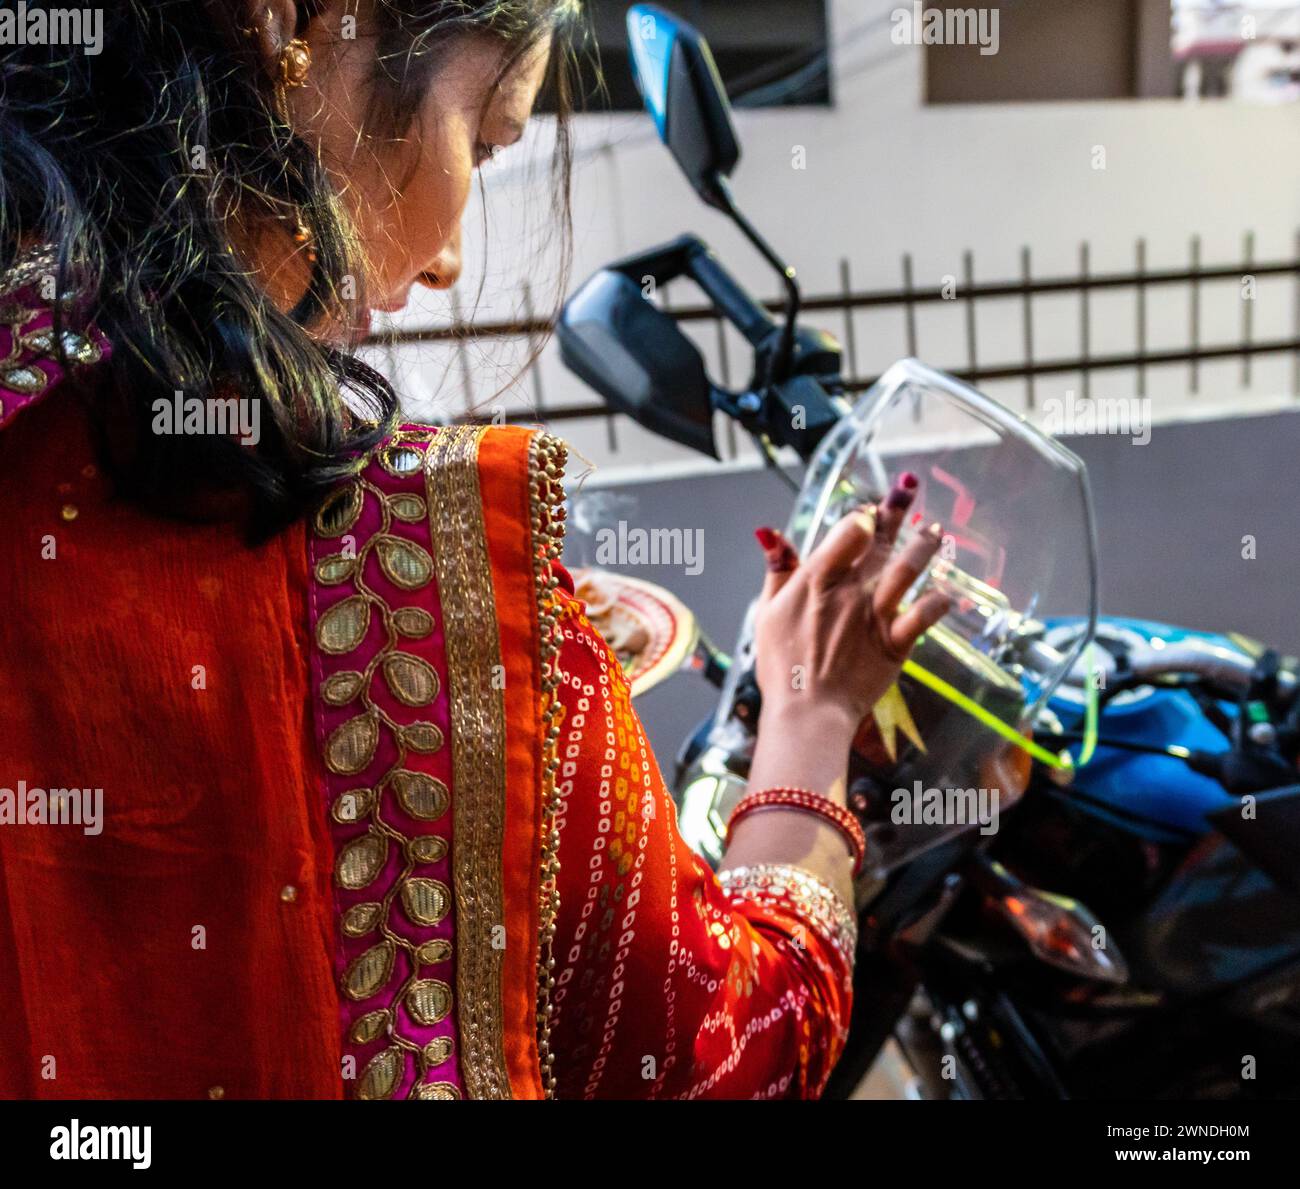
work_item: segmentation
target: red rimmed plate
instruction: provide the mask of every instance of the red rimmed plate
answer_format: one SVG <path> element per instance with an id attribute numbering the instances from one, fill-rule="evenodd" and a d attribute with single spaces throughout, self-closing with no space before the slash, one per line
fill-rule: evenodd
<path id="1" fill-rule="evenodd" d="M 698 639 L 698 625 L 692 612 L 670 592 L 651 583 L 596 568 L 572 569 L 576 596 L 587 604 L 587 616 L 611 646 L 629 679 L 633 697 L 640 696 L 680 670 L 693 653 Z"/>

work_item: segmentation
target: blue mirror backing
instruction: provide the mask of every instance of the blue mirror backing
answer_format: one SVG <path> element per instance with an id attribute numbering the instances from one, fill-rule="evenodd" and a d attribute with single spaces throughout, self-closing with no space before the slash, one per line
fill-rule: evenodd
<path id="1" fill-rule="evenodd" d="M 646 108 L 654 120 L 660 137 L 666 140 L 667 118 L 668 82 L 673 50 L 678 35 L 679 23 L 675 17 L 658 6 L 650 4 L 636 4 L 629 9 L 627 19 L 630 50 L 636 80 Z"/>

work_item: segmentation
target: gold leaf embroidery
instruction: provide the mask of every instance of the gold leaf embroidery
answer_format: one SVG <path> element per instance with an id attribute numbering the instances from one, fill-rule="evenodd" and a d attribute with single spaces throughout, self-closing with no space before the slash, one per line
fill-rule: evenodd
<path id="1" fill-rule="evenodd" d="M 403 728 L 401 733 L 403 741 L 410 749 L 423 753 L 435 752 L 440 749 L 443 743 L 442 731 L 432 722 L 416 722 Z"/>
<path id="2" fill-rule="evenodd" d="M 444 1063 L 451 1058 L 453 1047 L 453 1042 L 451 1037 L 440 1037 L 428 1042 L 424 1047 L 424 1056 L 430 1066 L 436 1066 Z"/>
<path id="3" fill-rule="evenodd" d="M 406 590 L 418 589 L 428 584 L 433 574 L 433 560 L 425 549 L 415 542 L 393 536 L 382 535 L 375 538 L 375 549 L 383 573 L 397 586 Z"/>
<path id="4" fill-rule="evenodd" d="M 439 691 L 439 682 L 435 669 L 426 661 L 409 653 L 394 652 L 384 658 L 382 668 L 385 680 L 394 697 L 407 706 L 416 707 L 428 705 L 433 701 Z"/>
<path id="5" fill-rule="evenodd" d="M 359 483 L 350 483 L 342 486 L 328 496 L 318 511 L 315 520 L 315 527 L 318 534 L 325 537 L 338 537 L 352 528 L 360 517 L 364 501 L 364 495 Z"/>
<path id="6" fill-rule="evenodd" d="M 381 464 L 389 473 L 397 477 L 405 477 L 416 473 L 423 464 L 424 458 L 421 452 L 408 446 L 398 444 L 389 446 L 380 451 L 378 456 Z"/>
<path id="7" fill-rule="evenodd" d="M 356 1020 L 350 1031 L 350 1038 L 353 1043 L 360 1044 L 371 1043 L 386 1031 L 389 1025 L 389 1013 L 387 1009 L 368 1012 Z"/>
<path id="8" fill-rule="evenodd" d="M 382 834 L 368 833 L 349 842 L 340 849 L 336 862 L 336 879 L 341 886 L 350 890 L 358 890 L 371 884 L 377 877 L 387 861 L 388 841 Z"/>
<path id="9" fill-rule="evenodd" d="M 91 364 L 99 361 L 102 356 L 102 348 L 92 339 L 76 335 L 65 335 L 65 349 L 74 362 L 85 365 Z M 72 340 L 70 345 L 68 339 Z"/>
<path id="10" fill-rule="evenodd" d="M 398 1084 L 403 1065 L 402 1050 L 397 1047 L 390 1047 L 383 1050 L 368 1063 L 359 1081 L 355 1097 L 364 1100 L 385 1100 L 391 1097 Z"/>
<path id="11" fill-rule="evenodd" d="M 415 924 L 428 926 L 438 924 L 445 918 L 450 908 L 450 892 L 446 885 L 439 881 L 425 878 L 409 878 L 401 885 L 401 899 L 407 915 Z"/>
<path id="12" fill-rule="evenodd" d="M 377 993 L 390 979 L 393 967 L 395 950 L 393 942 L 385 940 L 365 951 L 350 964 L 344 976 L 344 988 L 349 997 L 355 1000 L 364 1000 Z"/>
<path id="13" fill-rule="evenodd" d="M 450 797 L 449 791 L 443 782 L 426 774 L 398 768 L 390 777 L 402 808 L 412 817 L 422 820 L 434 820 L 442 816 L 448 809 Z"/>
<path id="14" fill-rule="evenodd" d="M 346 580 L 353 575 L 357 564 L 357 558 L 340 553 L 329 556 L 318 561 L 315 568 L 316 580 L 326 585 L 336 585 Z"/>
<path id="15" fill-rule="evenodd" d="M 454 1084 L 447 1082 L 432 1083 L 422 1084 L 416 1088 L 415 1097 L 421 1100 L 459 1100 L 462 1096 Z"/>
<path id="16" fill-rule="evenodd" d="M 319 587 L 351 583 L 345 600 L 319 615 L 315 627 L 320 650 L 342 656 L 366 647 L 366 662 L 323 679 L 318 696 L 323 705 L 354 706 L 352 718 L 331 732 L 325 744 L 326 767 L 336 775 L 359 775 L 395 742 L 399 753 L 384 763 L 393 767 L 372 786 L 338 794 L 330 814 L 340 824 L 373 818 L 368 834 L 338 843 L 335 878 L 340 885 L 370 889 L 372 899 L 340 909 L 339 934 L 376 942 L 348 964 L 341 983 L 344 994 L 352 1000 L 372 999 L 373 1009 L 349 1028 L 350 1044 L 371 1044 L 387 1035 L 386 1048 L 370 1060 L 353 1093 L 356 1098 L 395 1097 L 415 1057 L 417 1080 L 433 1065 L 451 1061 L 456 1043 L 448 1036 L 423 1047 L 404 1035 L 398 996 L 414 1022 L 443 1020 L 451 1014 L 453 991 L 445 981 L 417 978 L 420 968 L 451 961 L 452 945 L 448 939 L 409 937 L 393 932 L 392 901 L 400 897 L 406 918 L 425 930 L 451 916 L 453 901 L 449 884 L 428 878 L 406 879 L 393 888 L 385 876 L 395 843 L 409 873 L 421 863 L 434 863 L 449 855 L 448 839 L 437 835 L 406 835 L 386 814 L 399 806 L 411 817 L 432 820 L 449 814 L 451 793 L 441 779 L 401 767 L 407 754 L 438 750 L 444 743 L 442 731 L 433 721 L 398 723 L 374 699 L 373 675 L 378 668 L 394 701 L 410 707 L 429 707 L 440 694 L 441 676 L 421 657 L 397 650 L 399 638 L 424 639 L 439 629 L 433 616 L 423 607 L 393 607 L 366 583 L 365 557 L 372 552 L 386 581 L 408 592 L 429 586 L 436 570 L 427 537 L 412 540 L 386 530 L 398 521 L 432 530 L 429 501 L 411 491 L 381 493 L 360 480 L 334 494 L 318 511 L 319 536 L 341 536 L 361 520 L 371 494 L 379 500 L 385 523 L 358 546 L 359 558 L 346 550 L 315 559 L 314 577 Z M 432 435 L 404 433 L 379 453 L 379 463 L 393 475 L 416 476 L 425 466 L 424 446 Z M 409 1097 L 461 1097 L 454 1083 L 421 1084 L 416 1080 Z M 374 638 L 377 615 L 388 641 L 377 640 L 373 659 L 366 641 Z"/>
<path id="17" fill-rule="evenodd" d="M 71 362 L 84 365 L 96 362 L 102 357 L 101 348 L 94 340 L 73 332 L 65 330 L 62 335 L 63 350 Z M 43 355 L 54 357 L 55 351 L 53 328 L 44 328 L 24 335 L 21 340 L 22 344 Z"/>
<path id="18" fill-rule="evenodd" d="M 423 498 L 413 493 L 402 493 L 388 497 L 388 506 L 394 516 L 399 519 L 406 522 L 418 522 L 423 520 L 427 513 L 427 507 Z"/>
<path id="19" fill-rule="evenodd" d="M 328 677 L 321 687 L 321 694 L 325 701 L 332 706 L 341 706 L 355 699 L 361 691 L 364 683 L 364 674 L 354 671 L 341 671 Z"/>
<path id="20" fill-rule="evenodd" d="M 358 647 L 366 635 L 370 620 L 370 609 L 368 600 L 362 595 L 351 595 L 323 612 L 318 621 L 316 631 L 318 645 L 327 653 L 337 655 L 352 651 Z"/>
<path id="21" fill-rule="evenodd" d="M 422 835 L 410 840 L 407 847 L 410 860 L 414 863 L 434 863 L 444 858 L 447 853 L 447 843 L 445 839 L 436 835 Z"/>
<path id="22" fill-rule="evenodd" d="M 421 964 L 430 965 L 449 960 L 452 953 L 451 943 L 442 939 L 434 939 L 421 945 L 417 952 L 417 959 Z"/>
<path id="23" fill-rule="evenodd" d="M 846 965 L 852 966 L 858 935 L 857 917 L 851 907 L 843 902 L 835 891 L 809 872 L 796 866 L 762 863 L 751 866 L 739 866 L 718 872 L 718 884 L 733 902 L 744 901 L 765 905 L 776 904 L 790 908 L 823 938 L 838 949 Z"/>
<path id="24" fill-rule="evenodd" d="M 371 932 L 379 926 L 384 906 L 379 901 L 370 901 L 351 906 L 343 915 L 342 926 L 344 933 L 351 937 L 359 937 Z"/>
<path id="25" fill-rule="evenodd" d="M 47 327 L 22 335 L 20 340 L 22 344 L 44 355 L 52 354 L 54 349 L 54 339 L 52 327 Z"/>
<path id="26" fill-rule="evenodd" d="M 413 982 L 406 995 L 406 1005 L 412 1016 L 417 1022 L 426 1026 L 435 1024 L 446 1018 L 451 1009 L 451 988 L 447 983 L 436 979 L 424 979 Z"/>
<path id="27" fill-rule="evenodd" d="M 423 638 L 431 634 L 435 626 L 433 618 L 428 612 L 416 607 L 398 609 L 392 616 L 393 627 L 402 635 L 411 638 Z"/>
<path id="28" fill-rule="evenodd" d="M 49 376 L 43 369 L 30 365 L 24 365 L 0 371 L 0 387 L 5 387 L 24 395 L 33 395 L 41 392 L 49 385 Z"/>
<path id="29" fill-rule="evenodd" d="M 358 788 L 339 794 L 331 808 L 331 816 L 340 824 L 349 824 L 359 820 L 368 814 L 372 806 L 374 797 L 373 790 L 366 788 Z"/>
<path id="30" fill-rule="evenodd" d="M 367 712 L 343 724 L 332 733 L 326 745 L 326 764 L 332 771 L 340 775 L 354 775 L 366 768 L 373 760 L 378 742 L 378 720 L 374 714 Z"/>

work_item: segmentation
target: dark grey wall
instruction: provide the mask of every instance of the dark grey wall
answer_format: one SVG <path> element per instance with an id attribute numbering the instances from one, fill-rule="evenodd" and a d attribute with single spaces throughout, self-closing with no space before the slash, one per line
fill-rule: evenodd
<path id="1" fill-rule="evenodd" d="M 1066 439 L 1089 467 L 1098 526 L 1102 612 L 1163 620 L 1195 628 L 1242 631 L 1288 653 L 1300 653 L 1300 410 L 1275 415 L 1154 427 L 1149 444 L 1135 448 L 1127 438 L 1102 436 Z M 720 474 L 631 485 L 611 492 L 619 500 L 614 518 L 649 527 L 704 527 L 705 567 L 695 577 L 669 566 L 638 566 L 635 575 L 669 588 L 694 609 L 705 631 L 723 648 L 730 651 L 745 607 L 762 580 L 761 556 L 751 533 L 760 524 L 783 526 L 791 509 L 791 493 L 773 474 L 757 472 Z M 662 764 L 667 766 L 681 739 L 714 706 L 713 690 L 688 673 L 647 694 L 637 703 Z M 585 542 L 575 533 L 565 560 L 580 565 Z M 1243 559 L 1243 536 L 1256 538 L 1256 559 Z"/>

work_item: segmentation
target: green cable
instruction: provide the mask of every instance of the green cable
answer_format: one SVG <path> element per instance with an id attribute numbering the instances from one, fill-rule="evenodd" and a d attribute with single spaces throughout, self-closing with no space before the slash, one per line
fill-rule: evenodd
<path id="1" fill-rule="evenodd" d="M 1055 769 L 1072 771 L 1076 765 L 1067 750 L 1054 754 L 1025 736 L 943 679 L 909 658 L 903 665 L 903 672 L 921 684 L 949 701 L 998 735 L 1046 765 Z M 1093 727 L 1093 742 L 1095 746 L 1095 708 L 1094 704 Z"/>
<path id="2" fill-rule="evenodd" d="M 1095 664 L 1095 644 L 1090 642 L 1087 649 L 1088 677 L 1084 692 L 1085 700 L 1085 714 L 1084 737 L 1076 767 L 1082 767 L 1090 761 L 1096 749 L 1098 733 L 1099 688 L 1096 680 L 1097 670 Z"/>

